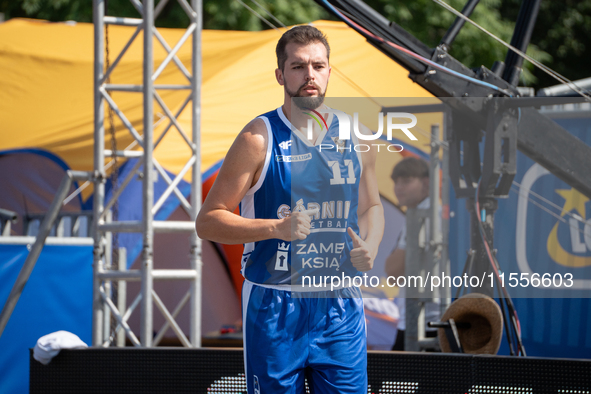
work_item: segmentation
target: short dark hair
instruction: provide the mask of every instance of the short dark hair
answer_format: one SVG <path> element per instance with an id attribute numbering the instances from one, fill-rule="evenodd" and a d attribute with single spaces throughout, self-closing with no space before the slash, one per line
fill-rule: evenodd
<path id="1" fill-rule="evenodd" d="M 428 163 L 424 160 L 419 158 L 411 157 L 406 157 L 397 164 L 394 168 L 391 177 L 394 181 L 399 178 L 408 178 L 412 177 L 421 178 L 429 178 L 429 167 Z"/>
<path id="2" fill-rule="evenodd" d="M 313 43 L 321 43 L 325 46 L 327 53 L 327 59 L 330 55 L 330 48 L 326 36 L 321 31 L 314 27 L 309 25 L 299 25 L 301 26 L 296 26 L 284 33 L 277 43 L 276 50 L 278 68 L 283 71 L 287 59 L 286 46 L 290 43 L 295 43 L 305 45 Z"/>

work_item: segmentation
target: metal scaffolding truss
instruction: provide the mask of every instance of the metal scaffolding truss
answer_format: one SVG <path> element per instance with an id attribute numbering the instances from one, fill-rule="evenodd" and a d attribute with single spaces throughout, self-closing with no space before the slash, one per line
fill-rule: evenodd
<path id="1" fill-rule="evenodd" d="M 125 341 L 123 334 L 136 346 L 151 347 L 157 345 L 170 327 L 185 347 L 201 347 L 201 245 L 194 228 L 194 221 L 201 204 L 201 161 L 199 153 L 200 136 L 201 36 L 202 25 L 201 0 L 177 0 L 178 4 L 188 15 L 190 23 L 178 43 L 170 47 L 153 23 L 169 1 L 161 0 L 155 6 L 155 0 L 129 0 L 138 12 L 140 18 L 128 18 L 104 15 L 106 0 L 93 0 L 94 22 L 94 116 L 95 121 L 94 180 L 94 223 L 93 346 L 110 346 L 116 342 L 121 346 Z M 186 269 L 154 269 L 154 232 L 190 233 L 190 261 Z M 191 156 L 178 174 L 172 179 L 154 157 L 152 152 L 164 138 L 176 130 L 191 149 Z M 143 31 L 143 85 L 109 83 L 109 78 L 128 49 Z M 114 235 L 123 232 L 142 233 L 141 269 L 126 270 L 124 259 L 120 257 L 118 265 L 111 261 L 111 240 Z M 111 215 L 112 209 L 131 180 L 139 175 L 142 182 L 142 219 L 138 221 L 119 221 Z M 125 126 L 134 140 L 135 149 L 113 150 L 105 148 L 105 108 L 110 108 Z M 137 29 L 106 70 L 105 67 L 105 25 L 133 26 Z M 114 91 L 143 94 L 143 131 L 137 130 L 112 98 Z M 170 312 L 153 288 L 154 280 L 178 280 L 190 282 L 190 289 L 177 306 Z M 127 176 L 118 182 L 109 202 L 105 203 L 105 190 L 107 161 L 116 157 L 125 159 L 137 158 L 137 162 Z M 186 221 L 155 221 L 155 215 L 173 193 L 191 219 Z M 186 84 L 159 85 L 155 82 L 165 68 L 173 62 L 186 79 Z M 172 113 L 158 92 L 162 90 L 182 90 L 189 93 L 176 113 Z M 155 140 L 153 119 L 155 100 L 162 110 L 168 124 L 161 135 Z M 127 310 L 124 297 L 126 281 L 141 281 L 141 291 Z M 190 304 L 190 332 L 187 337 L 174 319 L 188 301 Z M 191 39 L 192 65 L 189 71 L 177 57 L 179 49 Z M 192 115 L 191 132 L 187 133 L 176 119 L 189 104 Z M 137 336 L 127 322 L 136 306 L 140 306 L 140 332 Z M 167 321 L 154 338 L 153 315 L 155 304 Z M 191 171 L 191 193 L 189 202 L 178 187 L 183 178 Z M 155 202 L 154 193 L 154 181 L 158 175 L 169 184 L 165 191 Z M 158 66 L 154 66 L 154 50 L 155 40 L 166 50 L 167 56 Z"/>

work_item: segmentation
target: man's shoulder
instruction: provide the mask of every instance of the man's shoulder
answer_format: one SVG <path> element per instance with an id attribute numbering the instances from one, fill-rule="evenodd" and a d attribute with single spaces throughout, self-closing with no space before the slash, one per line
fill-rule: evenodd
<path id="1" fill-rule="evenodd" d="M 267 126 L 269 126 L 272 130 L 277 123 L 282 123 L 280 116 L 277 109 L 275 109 L 259 115 L 253 119 L 244 127 L 243 132 L 246 131 L 255 132 L 259 134 L 267 134 Z"/>
<path id="2" fill-rule="evenodd" d="M 266 127 L 264 121 L 259 117 L 253 119 L 247 124 L 245 126 L 241 132 L 239 136 L 240 137 L 251 135 L 266 135 Z"/>
<path id="3" fill-rule="evenodd" d="M 258 119 L 266 118 L 270 120 L 275 120 L 275 119 L 279 120 L 280 118 L 277 107 L 276 109 L 271 110 L 262 114 L 261 114 L 255 118 L 255 120 Z"/>
<path id="4" fill-rule="evenodd" d="M 258 116 L 261 117 L 274 117 L 278 116 L 278 108 L 274 108 Z"/>
<path id="5" fill-rule="evenodd" d="M 267 127 L 264 120 L 260 116 L 253 119 L 245 125 L 236 138 L 233 145 L 241 148 L 241 150 L 248 148 L 251 154 L 257 151 L 261 152 L 266 151 L 268 136 Z"/>

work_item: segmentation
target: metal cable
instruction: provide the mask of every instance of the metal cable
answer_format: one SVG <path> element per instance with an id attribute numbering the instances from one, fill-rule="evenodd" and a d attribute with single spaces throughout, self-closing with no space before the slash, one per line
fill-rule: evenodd
<path id="1" fill-rule="evenodd" d="M 439 64 L 395 43 L 387 40 L 371 32 L 357 23 L 351 18 L 347 17 L 343 12 L 335 7 L 326 0 L 321 1 L 334 13 L 338 16 L 356 31 L 366 38 L 374 40 L 382 44 L 386 44 L 394 49 L 407 55 L 421 62 L 422 63 L 449 74 L 478 85 L 487 87 L 509 97 L 513 97 L 512 93 L 493 84 L 479 80 Z"/>
<path id="2" fill-rule="evenodd" d="M 248 10 L 256 16 L 262 21 L 272 28 L 276 30 L 280 30 L 279 29 L 265 18 L 258 13 L 256 11 L 246 4 L 241 0 L 235 0 L 242 5 Z"/>
<path id="3" fill-rule="evenodd" d="M 561 212 L 563 211 L 563 208 L 542 196 L 530 190 L 529 193 L 533 195 L 549 205 L 553 207 Z M 565 214 L 584 224 L 585 220 L 581 218 L 577 215 L 573 215 L 572 213 L 568 212 Z M 521 188 L 521 184 L 513 180 L 513 184 L 518 187 Z"/>
<path id="4" fill-rule="evenodd" d="M 534 200 L 528 196 L 527 197 L 519 191 L 517 191 L 513 188 L 510 189 L 517 194 L 522 197 L 526 197 L 528 201 L 541 209 L 560 221 L 566 224 L 570 227 L 574 229 L 584 236 L 590 236 L 586 235 L 584 231 L 577 227 L 571 226 L 569 222 L 562 216 L 553 212 L 538 202 Z M 579 219 L 575 216 L 569 213 L 566 214 L 571 216 L 575 219 L 583 223 L 587 223 Z"/>
<path id="5" fill-rule="evenodd" d="M 535 66 L 539 68 L 558 81 L 566 85 L 581 96 L 586 98 L 588 102 L 591 102 L 591 93 L 585 89 L 579 87 L 571 81 L 557 72 L 539 62 L 510 44 L 507 43 L 472 20 L 441 0 L 432 0 L 454 14 L 458 17 L 471 24 L 495 40 L 516 53 L 533 64 Z"/>
<path id="6" fill-rule="evenodd" d="M 280 25 L 284 28 L 286 28 L 288 27 L 284 24 L 269 11 L 255 0 L 250 0 L 254 3 L 259 7 L 265 11 L 268 15 Z"/>
<path id="7" fill-rule="evenodd" d="M 501 302 L 505 301 L 510 319 L 512 328 L 514 332 L 517 342 L 518 355 L 526 356 L 525 348 L 523 346 L 521 338 L 521 324 L 517 312 L 514 307 L 512 300 L 506 288 L 499 288 L 499 293 L 503 293 L 505 297 L 500 297 L 499 300 Z M 488 257 L 492 268 L 499 283 L 501 282 L 499 277 L 500 265 L 491 250 L 482 221 L 479 218 L 477 221 L 480 234 Z M 476 189 L 474 200 L 476 217 L 481 213 L 478 195 L 479 196 L 480 180 Z M 510 330 L 505 331 L 511 348 L 512 346 L 512 341 L 510 337 Z"/>

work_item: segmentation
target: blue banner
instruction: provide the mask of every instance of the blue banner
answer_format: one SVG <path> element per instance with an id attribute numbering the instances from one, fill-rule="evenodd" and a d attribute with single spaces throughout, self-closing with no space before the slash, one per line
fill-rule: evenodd
<path id="1" fill-rule="evenodd" d="M 523 154 L 518 151 L 517 162 L 517 173 L 508 199 L 500 199 L 494 222 L 494 246 L 503 275 L 504 283 L 514 301 L 520 319 L 524 344 L 529 356 L 591 358 L 591 257 L 591 203 L 589 199 Z M 450 209 L 454 214 L 450 223 L 450 258 L 454 275 L 461 274 L 469 247 L 470 237 L 469 214 L 465 206 L 465 200 L 457 200 L 452 190 Z M 586 143 L 591 146 L 591 122 L 589 118 L 556 119 L 555 121 Z M 502 354 L 509 354 L 505 344 L 501 349 Z"/>
<path id="2" fill-rule="evenodd" d="M 40 337 L 59 330 L 69 331 L 79 336 L 84 343 L 91 344 L 92 299 L 92 272 L 93 246 L 63 246 L 45 245 L 42 252 L 0 339 L 0 394 L 21 394 L 29 391 L 29 349 L 34 347 Z M 4 305 L 29 252 L 26 245 L 10 245 L 0 244 L 0 305 Z"/>

